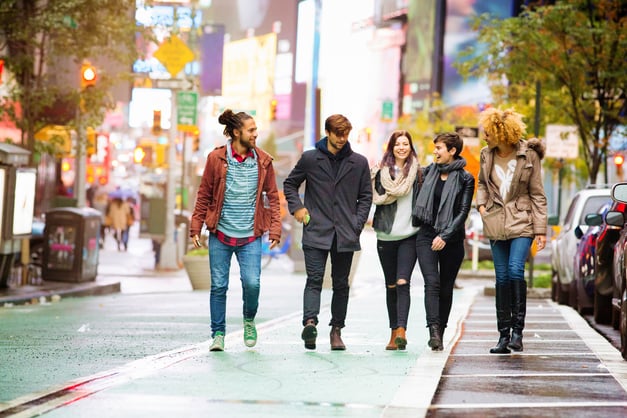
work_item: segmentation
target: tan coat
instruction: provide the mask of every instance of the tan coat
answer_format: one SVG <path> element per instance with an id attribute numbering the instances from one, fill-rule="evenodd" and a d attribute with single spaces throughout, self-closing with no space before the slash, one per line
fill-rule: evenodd
<path id="1" fill-rule="evenodd" d="M 111 222 L 110 226 L 116 230 L 122 230 L 126 229 L 129 225 L 128 224 L 130 212 L 130 208 L 127 202 L 123 201 L 118 201 L 118 202 L 114 199 L 109 206 L 109 210 L 108 215 Z"/>
<path id="2" fill-rule="evenodd" d="M 495 151 L 485 147 L 480 152 L 480 168 L 476 201 L 477 207 L 485 206 L 486 210 L 482 216 L 484 227 L 484 235 L 488 238 L 494 240 L 507 240 L 520 237 L 528 237 L 533 238 L 537 235 L 546 235 L 547 227 L 547 202 L 544 190 L 541 169 L 541 160 L 544 155 L 544 147 L 539 139 L 520 140 L 516 154 L 517 162 L 513 176 L 510 194 L 510 198 L 505 205 L 497 187 L 490 179 L 490 174 L 493 169 Z"/>

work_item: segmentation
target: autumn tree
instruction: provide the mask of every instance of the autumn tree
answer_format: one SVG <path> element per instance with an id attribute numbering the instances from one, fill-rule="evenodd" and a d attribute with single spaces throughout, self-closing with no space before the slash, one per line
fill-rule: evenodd
<path id="1" fill-rule="evenodd" d="M 8 95 L 0 98 L 0 112 L 9 116 L 23 132 L 22 145 L 33 153 L 35 149 L 34 133 L 48 124 L 60 124 L 74 130 L 78 126 L 99 126 L 102 122 L 105 109 L 113 103 L 109 91 L 121 78 L 128 75 L 133 61 L 138 56 L 135 46 L 134 2 L 122 0 L 3 0 L 0 4 L 0 56 L 12 78 L 7 85 Z M 90 60 L 99 69 L 97 85 L 81 92 L 79 70 L 84 60 Z M 122 72 L 110 71 L 120 67 Z M 17 103 L 22 113 L 16 111 Z"/>
<path id="2" fill-rule="evenodd" d="M 466 50 L 465 57 L 456 64 L 461 74 L 486 77 L 490 84 L 495 102 L 505 104 L 520 102 L 533 103 L 537 86 L 541 86 L 543 112 L 561 118 L 548 123 L 568 123 L 576 126 L 581 140 L 580 150 L 587 167 L 589 182 L 595 184 L 600 169 L 607 156 L 609 140 L 625 124 L 626 112 L 625 94 L 627 87 L 627 7 L 624 2 L 613 0 L 557 0 L 554 5 L 525 8 L 517 17 L 501 20 L 493 19 L 486 15 L 477 18 L 474 23 L 480 42 L 486 49 L 480 54 Z"/>

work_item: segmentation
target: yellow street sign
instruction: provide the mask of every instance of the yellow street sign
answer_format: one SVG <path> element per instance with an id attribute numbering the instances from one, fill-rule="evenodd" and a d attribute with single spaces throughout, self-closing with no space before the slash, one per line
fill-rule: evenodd
<path id="1" fill-rule="evenodd" d="M 183 69 L 187 63 L 193 61 L 195 55 L 183 41 L 177 35 L 172 35 L 169 39 L 165 40 L 154 53 L 154 57 L 158 59 L 166 68 L 172 77 L 176 77 Z"/>

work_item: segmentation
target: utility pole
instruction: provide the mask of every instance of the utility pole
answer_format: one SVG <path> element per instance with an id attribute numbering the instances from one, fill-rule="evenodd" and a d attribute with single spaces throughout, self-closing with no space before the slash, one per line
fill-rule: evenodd
<path id="1" fill-rule="evenodd" d="M 177 123 L 176 94 L 175 90 L 171 90 L 171 108 L 168 155 L 168 164 L 166 188 L 166 200 L 165 239 L 160 250 L 160 264 L 161 268 L 168 270 L 178 269 L 177 259 L 176 244 L 174 238 L 174 226 L 175 194 L 175 188 L 174 167 L 176 163 L 176 151 Z"/>

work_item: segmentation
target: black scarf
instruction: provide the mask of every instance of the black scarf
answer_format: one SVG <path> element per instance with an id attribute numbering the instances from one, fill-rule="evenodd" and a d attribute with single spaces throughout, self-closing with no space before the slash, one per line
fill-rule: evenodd
<path id="1" fill-rule="evenodd" d="M 423 224 L 432 225 L 437 233 L 443 231 L 454 217 L 454 203 L 456 198 L 454 184 L 458 181 L 458 177 L 466 165 L 465 159 L 461 157 L 448 164 L 432 164 L 429 168 L 428 172 L 424 179 L 421 189 L 417 198 L 416 207 L 414 214 Z M 443 189 L 441 199 L 436 219 L 433 219 L 434 192 L 436 183 L 441 173 L 449 173 Z"/>

